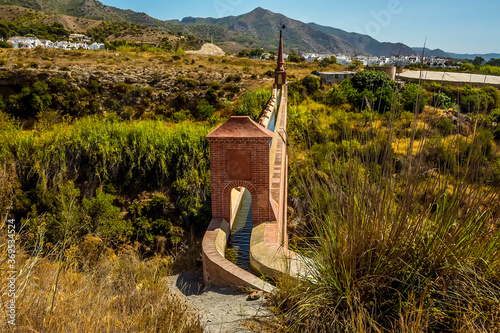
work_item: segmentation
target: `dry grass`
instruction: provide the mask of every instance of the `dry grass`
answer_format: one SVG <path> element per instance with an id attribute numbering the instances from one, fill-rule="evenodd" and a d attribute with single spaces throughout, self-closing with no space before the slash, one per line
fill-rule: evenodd
<path id="1" fill-rule="evenodd" d="M 31 256 L 21 250 L 19 242 L 16 260 L 17 269 L 16 320 L 16 332 L 203 332 L 198 316 L 182 301 L 168 292 L 168 279 L 170 260 L 164 257 L 156 257 L 150 260 L 141 260 L 133 248 L 124 248 L 116 253 L 102 245 L 102 240 L 88 235 L 78 247 L 73 247 L 65 251 L 65 260 L 61 264 L 35 249 Z M 0 276 L 2 283 L 2 306 L 4 310 L 9 299 L 6 292 L 7 267 L 6 258 L 6 238 L 2 236 L 0 246 L 1 255 L 0 260 L 1 265 Z M 14 331 L 5 318 L 6 313 L 2 312 L 3 316 L 0 326 L 0 331 L 7 332 Z M 60 273 L 55 294 L 55 279 L 60 268 Z"/>

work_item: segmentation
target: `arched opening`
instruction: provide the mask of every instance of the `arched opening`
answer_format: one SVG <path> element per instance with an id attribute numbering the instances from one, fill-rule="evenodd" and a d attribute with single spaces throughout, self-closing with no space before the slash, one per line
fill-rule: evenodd
<path id="1" fill-rule="evenodd" d="M 252 196 L 249 190 L 243 187 L 239 187 L 231 189 L 231 235 L 226 252 L 226 257 L 235 263 L 239 267 L 248 271 L 250 271 L 250 259 L 249 255 L 250 251 L 250 240 L 253 226 L 252 219 L 252 211 L 253 207 L 252 202 Z"/>

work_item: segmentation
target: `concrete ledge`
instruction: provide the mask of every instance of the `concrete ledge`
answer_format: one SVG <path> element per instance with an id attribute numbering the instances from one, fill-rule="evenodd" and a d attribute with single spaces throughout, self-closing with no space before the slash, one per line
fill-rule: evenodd
<path id="1" fill-rule="evenodd" d="M 242 204 L 242 200 L 245 194 L 246 189 L 242 188 L 240 190 L 236 189 L 232 189 L 231 192 L 232 213 L 231 217 L 230 226 L 230 230 L 232 230 L 235 219 L 240 209 Z"/>
<path id="2" fill-rule="evenodd" d="M 275 222 L 264 222 L 254 226 L 251 237 L 250 252 L 250 261 L 252 268 L 261 273 L 274 278 L 278 278 L 287 275 L 294 277 L 304 276 L 307 274 L 307 270 L 299 255 L 285 247 L 280 246 L 278 224 Z"/>
<path id="3" fill-rule="evenodd" d="M 240 287 L 248 287 L 267 292 L 271 292 L 276 288 L 270 284 L 265 282 L 254 275 L 238 267 L 226 259 L 224 255 L 229 234 L 229 223 L 225 220 L 221 218 L 214 218 L 207 229 L 202 243 L 203 271 L 204 281 L 206 285 L 212 284 L 221 286 Z"/>

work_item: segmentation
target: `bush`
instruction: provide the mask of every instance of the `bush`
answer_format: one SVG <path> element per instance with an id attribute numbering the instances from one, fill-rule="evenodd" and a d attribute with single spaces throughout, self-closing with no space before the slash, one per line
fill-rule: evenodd
<path id="1" fill-rule="evenodd" d="M 301 62 L 301 58 L 295 53 L 290 53 L 292 54 L 289 54 L 287 61 L 290 62 L 299 63 Z"/>
<path id="2" fill-rule="evenodd" d="M 358 108 L 362 108 L 362 106 L 366 104 L 365 96 L 372 96 L 371 106 L 373 110 L 377 110 L 382 113 L 389 111 L 391 107 L 396 105 L 393 102 L 396 88 L 395 84 L 386 73 L 372 70 L 365 70 L 357 73 L 351 78 L 342 82 L 341 86 L 345 84 L 347 85 L 351 84 L 358 94 L 349 93 L 350 96 L 348 97 L 351 102 L 356 104 Z M 363 94 L 364 90 L 367 92 Z"/>
<path id="3" fill-rule="evenodd" d="M 306 88 L 308 94 L 311 95 L 315 93 L 320 87 L 320 82 L 319 78 L 313 76 L 307 75 L 302 81 L 303 86 Z"/>
<path id="4" fill-rule="evenodd" d="M 446 109 L 450 108 L 452 104 L 451 98 L 447 95 L 441 92 L 442 93 L 434 93 L 433 100 L 433 104 L 434 106 L 439 108 Z"/>
<path id="5" fill-rule="evenodd" d="M 113 205 L 113 201 L 115 200 L 115 196 L 110 194 L 104 193 L 103 189 L 97 189 L 96 194 L 92 199 L 82 198 L 82 207 L 85 214 L 85 219 L 87 223 L 85 228 L 88 233 L 92 233 L 104 238 L 123 236 L 130 236 L 132 231 L 132 225 L 128 222 L 122 219 L 120 215 L 120 208 Z"/>
<path id="6" fill-rule="evenodd" d="M 443 136 L 451 135 L 455 130 L 456 126 L 454 125 L 452 120 L 448 118 L 442 118 L 440 119 L 439 119 L 436 126 L 440 132 Z"/>
<path id="7" fill-rule="evenodd" d="M 223 90 L 227 91 L 231 93 L 236 94 L 240 92 L 241 88 L 239 86 L 230 84 L 226 84 L 225 86 L 224 84 Z"/>
<path id="8" fill-rule="evenodd" d="M 49 91 L 47 83 L 38 81 L 33 84 L 32 87 L 26 87 L 22 89 L 21 93 L 15 95 L 11 95 L 8 102 L 7 111 L 18 117 L 22 117 L 26 118 L 32 116 L 34 116 L 40 112 L 48 110 L 52 103 L 52 97 Z"/>
<path id="9" fill-rule="evenodd" d="M 227 84 L 228 83 L 232 81 L 235 82 L 240 82 L 241 80 L 241 76 L 237 75 L 231 75 L 231 74 L 227 76 L 225 80 Z"/>
<path id="10" fill-rule="evenodd" d="M 265 108 L 268 102 L 271 97 L 271 91 L 266 89 L 260 88 L 262 89 L 251 90 L 242 95 L 234 114 L 241 116 L 248 116 L 255 121 L 257 121 L 260 115 Z"/>
<path id="11" fill-rule="evenodd" d="M 210 119 L 213 115 L 216 110 L 215 109 L 209 102 L 205 100 L 200 100 L 197 106 L 197 111 L 201 119 L 206 120 Z"/>
<path id="12" fill-rule="evenodd" d="M 273 70 L 269 70 L 267 71 L 262 75 L 270 77 L 274 77 L 275 73 Z"/>
<path id="13" fill-rule="evenodd" d="M 419 111 L 417 112 L 422 112 L 426 103 L 425 100 L 425 94 L 424 90 L 420 85 L 413 83 L 408 83 L 405 87 L 402 93 L 403 102 L 403 106 L 404 110 L 412 112 Z"/>

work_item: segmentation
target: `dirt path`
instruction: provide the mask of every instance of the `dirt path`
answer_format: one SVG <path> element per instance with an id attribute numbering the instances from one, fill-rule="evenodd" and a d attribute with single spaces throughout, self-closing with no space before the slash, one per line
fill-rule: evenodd
<path id="1" fill-rule="evenodd" d="M 247 300 L 249 293 L 243 293 L 232 288 L 218 287 L 211 286 L 204 288 L 202 274 L 201 272 L 185 272 L 171 277 L 170 283 L 171 291 L 180 295 L 189 304 L 198 311 L 206 332 L 213 333 L 254 332 L 249 327 L 248 323 L 252 318 L 263 319 L 271 317 L 272 313 L 265 306 L 265 301 L 264 296 L 257 300 Z"/>

